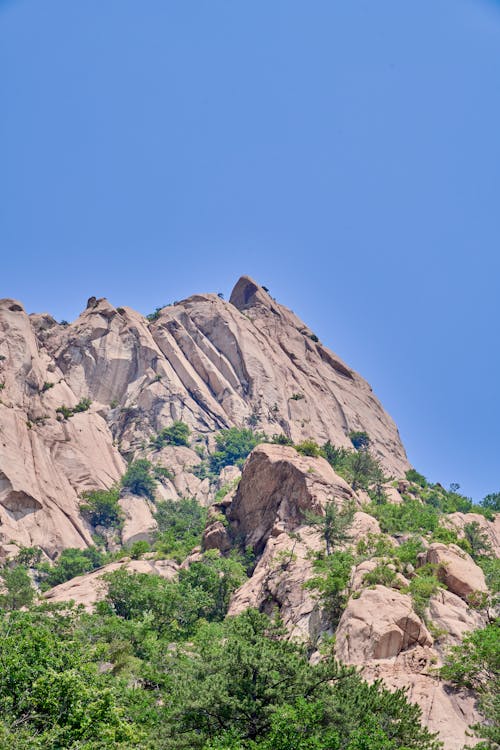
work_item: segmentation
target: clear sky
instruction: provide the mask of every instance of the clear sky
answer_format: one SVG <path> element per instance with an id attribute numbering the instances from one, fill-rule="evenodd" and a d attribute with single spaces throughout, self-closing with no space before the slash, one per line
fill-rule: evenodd
<path id="1" fill-rule="evenodd" d="M 475 0 L 66 0 L 0 0 L 0 295 L 21 299 L 29 311 L 49 311 L 58 318 L 74 319 L 92 294 L 148 312 L 160 305 L 202 290 L 228 293 L 243 272 L 252 275 L 307 322 L 321 339 L 368 379 L 399 426 L 412 463 L 433 481 L 456 482 L 476 500 L 500 488 L 499 307 L 500 267 L 500 3 Z"/>

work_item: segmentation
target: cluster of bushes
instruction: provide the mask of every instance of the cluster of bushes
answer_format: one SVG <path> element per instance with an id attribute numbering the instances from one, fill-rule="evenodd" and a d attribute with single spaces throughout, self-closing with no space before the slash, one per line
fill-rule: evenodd
<path id="1" fill-rule="evenodd" d="M 151 443 L 157 451 L 167 445 L 180 446 L 189 446 L 190 429 L 188 425 L 181 421 L 175 421 L 172 425 L 163 429 L 155 436 L 151 438 Z"/>
<path id="2" fill-rule="evenodd" d="M 249 454 L 257 445 L 265 440 L 265 435 L 247 428 L 237 428 L 235 427 L 219 431 L 215 436 L 216 450 L 209 458 L 209 464 L 210 470 L 214 475 L 218 475 L 225 466 L 232 465 L 241 467 Z"/>
<path id="3" fill-rule="evenodd" d="M 64 405 L 61 406 L 56 409 L 56 413 L 60 414 L 66 420 L 73 416 L 77 413 L 85 412 L 90 408 L 92 401 L 88 398 L 84 398 L 74 407 L 68 407 Z M 51 385 L 47 386 L 51 388 Z"/>

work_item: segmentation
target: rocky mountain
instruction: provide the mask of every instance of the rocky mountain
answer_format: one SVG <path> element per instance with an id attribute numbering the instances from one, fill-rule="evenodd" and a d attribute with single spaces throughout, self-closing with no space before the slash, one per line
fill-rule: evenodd
<path id="1" fill-rule="evenodd" d="M 0 544 L 16 543 L 40 546 L 51 558 L 64 547 L 83 547 L 92 543 L 90 531 L 79 512 L 80 496 L 85 491 L 108 487 L 122 476 L 128 459 L 145 454 L 150 437 L 177 419 L 187 423 L 193 432 L 192 448 L 172 449 L 154 459 L 167 461 L 174 478 L 159 490 L 163 498 L 188 494 L 207 504 L 213 495 L 208 482 L 192 473 L 203 450 L 212 451 L 215 431 L 233 426 L 251 426 L 270 435 L 283 433 L 296 443 L 305 438 L 349 447 L 349 431 L 366 431 L 370 436 L 372 448 L 390 474 L 399 477 L 410 467 L 396 427 L 365 381 L 322 344 L 306 325 L 247 276 L 238 280 L 228 303 L 215 295 L 197 295 L 160 309 L 151 321 L 129 308 L 115 308 L 104 299 L 90 298 L 86 309 L 72 324 L 58 323 L 48 314 L 27 315 L 21 303 L 6 299 L 0 300 Z"/>
<path id="2" fill-rule="evenodd" d="M 405 688 L 409 699 L 421 706 L 423 723 L 439 736 L 446 750 L 458 750 L 474 742 L 469 727 L 485 721 L 480 695 L 468 684 L 446 681 L 439 671 L 451 649 L 473 633 L 489 627 L 497 615 L 500 544 L 500 516 L 485 507 L 476 507 L 453 488 L 446 490 L 411 469 L 395 425 L 364 380 L 321 343 L 310 329 L 250 278 L 241 277 L 227 302 L 215 295 L 197 295 L 165 307 L 146 318 L 128 308 L 114 308 L 107 300 L 91 298 L 85 311 L 71 324 L 56 322 L 49 314 L 27 315 L 20 302 L 0 300 L 0 551 L 7 590 L 9 572 L 24 564 L 38 590 L 38 600 L 53 604 L 75 601 L 92 614 L 98 601 L 106 600 L 116 615 L 133 620 L 123 601 L 116 603 L 124 581 L 159 579 L 182 591 L 180 622 L 191 605 L 183 583 L 193 570 L 217 588 L 217 606 L 235 618 L 252 608 L 270 616 L 278 614 L 291 639 L 305 645 L 310 664 L 320 664 L 328 647 L 342 664 L 355 666 L 370 683 L 379 680 L 392 689 Z M 95 490 L 121 514 L 119 522 L 94 524 L 81 506 Z M 138 648 L 129 664 L 111 650 L 109 669 L 133 673 L 145 654 Z M 134 617 L 144 616 L 139 628 L 149 627 L 158 601 L 143 594 Z M 244 445 L 243 451 L 221 454 L 222 434 Z M 138 465 L 148 483 L 138 486 L 122 478 Z M 84 574 L 75 575 L 75 559 Z"/>

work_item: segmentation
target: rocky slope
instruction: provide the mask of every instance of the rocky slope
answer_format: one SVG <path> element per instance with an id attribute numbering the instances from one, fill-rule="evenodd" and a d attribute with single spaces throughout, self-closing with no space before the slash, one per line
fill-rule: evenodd
<path id="1" fill-rule="evenodd" d="M 39 545 L 51 558 L 64 547 L 84 547 L 91 543 L 90 530 L 79 514 L 81 492 L 111 486 L 124 473 L 127 460 L 143 454 L 151 436 L 178 419 L 192 427 L 192 448 L 171 448 L 156 456 L 175 475 L 159 489 L 163 497 L 194 496 L 207 504 L 214 490 L 191 471 L 200 461 L 201 448 L 213 449 L 213 433 L 224 427 L 250 425 L 269 434 L 284 433 L 296 442 L 309 437 L 321 443 L 329 439 L 337 446 L 350 445 L 348 432 L 362 429 L 370 434 L 373 450 L 390 474 L 401 477 L 409 465 L 396 428 L 365 381 L 322 344 L 300 320 L 248 277 L 240 278 L 228 303 L 215 295 L 197 295 L 163 308 L 152 322 L 129 308 L 115 308 L 104 299 L 91 298 L 85 311 L 71 324 L 59 324 L 48 314 L 27 315 L 21 303 L 8 299 L 0 300 L 0 544 Z M 84 404 L 90 398 L 91 406 L 66 419 L 56 409 Z"/>

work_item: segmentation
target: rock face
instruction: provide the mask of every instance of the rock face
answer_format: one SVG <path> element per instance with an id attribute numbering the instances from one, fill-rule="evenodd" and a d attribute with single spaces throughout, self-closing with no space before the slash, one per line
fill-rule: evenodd
<path id="1" fill-rule="evenodd" d="M 358 599 L 351 598 L 338 626 L 336 637 L 336 652 L 341 661 L 348 664 L 363 664 L 372 659 L 386 659 L 398 656 L 402 652 L 417 645 L 424 646 L 432 646 L 432 638 L 424 624 L 413 610 L 411 597 L 377 584 L 373 589 L 364 589 Z"/>
<path id="2" fill-rule="evenodd" d="M 350 445 L 348 432 L 363 429 L 370 435 L 373 449 L 390 473 L 400 477 L 409 466 L 396 428 L 365 381 L 323 345 L 291 311 L 277 303 L 249 277 L 240 278 L 228 303 L 215 295 L 197 295 L 162 309 L 153 322 L 129 308 L 115 308 L 104 299 L 90 298 L 86 309 L 73 324 L 58 324 L 49 314 L 27 315 L 21 303 L 8 299 L 0 300 L 0 545 L 15 541 L 26 546 L 40 546 L 51 558 L 64 547 L 84 547 L 91 543 L 89 531 L 78 512 L 79 496 L 86 490 L 109 487 L 125 472 L 126 460 L 143 454 L 151 436 L 177 419 L 188 423 L 199 448 L 212 449 L 214 430 L 250 424 L 270 434 L 283 432 L 296 441 L 311 437 L 320 443 L 330 439 L 335 445 Z M 161 496 L 194 495 L 206 503 L 211 497 L 208 481 L 196 477 L 192 467 L 201 461 L 198 454 L 187 448 L 171 448 L 162 459 L 175 478 L 162 489 Z M 90 408 L 66 419 L 55 411 L 62 406 L 74 408 L 83 399 L 91 399 Z"/>

